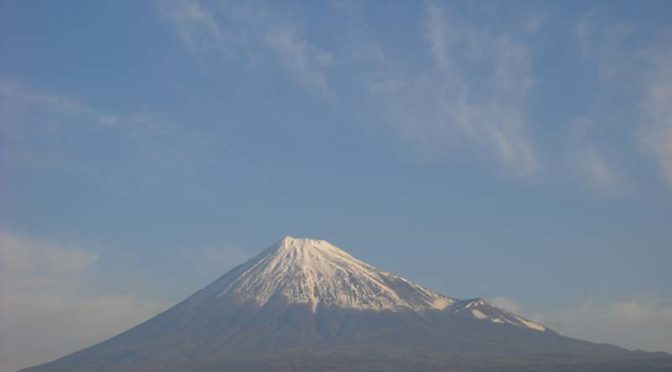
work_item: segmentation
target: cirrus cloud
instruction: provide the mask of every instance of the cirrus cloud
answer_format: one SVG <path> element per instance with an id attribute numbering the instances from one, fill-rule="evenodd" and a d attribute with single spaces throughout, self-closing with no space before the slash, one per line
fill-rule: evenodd
<path id="1" fill-rule="evenodd" d="M 528 177 L 538 170 L 540 162 L 534 142 L 529 134 L 525 104 L 532 81 L 532 62 L 528 45 L 511 34 L 495 34 L 462 20 L 443 6 L 429 4 L 425 23 L 426 33 L 426 42 L 433 66 L 425 72 L 416 74 L 395 76 L 386 75 L 373 82 L 370 89 L 400 135 L 425 152 L 438 155 L 466 143 L 501 165 L 506 174 L 518 177 Z M 479 79 L 471 79 L 475 66 L 482 72 Z"/>

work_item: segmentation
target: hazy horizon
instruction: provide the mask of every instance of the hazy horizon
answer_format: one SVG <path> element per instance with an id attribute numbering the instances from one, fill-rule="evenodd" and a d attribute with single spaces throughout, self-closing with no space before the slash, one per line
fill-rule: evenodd
<path id="1" fill-rule="evenodd" d="M 43 2 L 0 0 L 0 372 L 45 362 L 121 332 L 181 300 L 287 235 L 328 240 L 360 259 L 456 299 L 481 297 L 572 337 L 650 351 L 672 351 L 672 114 L 672 5 L 669 1 L 463 2 L 357 2 L 101 1 Z"/>

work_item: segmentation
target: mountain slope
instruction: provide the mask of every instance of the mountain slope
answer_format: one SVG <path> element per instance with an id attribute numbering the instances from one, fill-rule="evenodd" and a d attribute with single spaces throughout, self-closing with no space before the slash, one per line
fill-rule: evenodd
<path id="1" fill-rule="evenodd" d="M 182 302 L 142 324 L 106 341 L 42 366 L 33 367 L 26 371 L 185 371 L 256 370 L 438 370 L 452 371 L 501 370 L 598 370 L 605 362 L 617 367 L 633 363 L 642 371 L 649 362 L 655 371 L 669 361 L 666 355 L 635 353 L 610 345 L 596 344 L 564 337 L 541 325 L 496 307 L 481 299 L 458 300 L 436 293 L 395 275 L 378 270 L 325 241 L 286 237 L 257 256 L 232 270 Z"/>
<path id="2" fill-rule="evenodd" d="M 242 273 L 229 281 L 225 280 L 216 282 L 214 287 L 221 291 L 220 296 L 231 294 L 240 302 L 252 301 L 262 307 L 274 296 L 283 295 L 290 303 L 308 303 L 315 312 L 317 306 L 336 307 L 364 310 L 388 310 L 397 311 L 404 308 L 417 310 L 430 309 L 443 309 L 455 300 L 431 291 L 395 275 L 380 271 L 327 242 L 320 240 L 286 237 L 244 266 Z"/>

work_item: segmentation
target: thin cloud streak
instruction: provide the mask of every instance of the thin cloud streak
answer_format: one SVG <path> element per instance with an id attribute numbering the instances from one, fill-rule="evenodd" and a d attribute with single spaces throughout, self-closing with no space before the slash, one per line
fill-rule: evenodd
<path id="1" fill-rule="evenodd" d="M 626 189 L 626 182 L 623 176 L 615 166 L 616 162 L 607 160 L 602 149 L 593 140 L 594 135 L 593 132 L 596 125 L 593 121 L 587 118 L 579 118 L 570 127 L 568 134 L 568 159 L 569 165 L 573 170 L 581 182 L 589 188 L 606 196 L 614 196 L 621 195 Z"/>
<path id="2" fill-rule="evenodd" d="M 287 30 L 280 30 L 267 33 L 267 39 L 270 46 L 280 57 L 283 61 L 285 66 L 305 84 L 318 90 L 325 96 L 328 92 L 328 87 L 327 78 L 323 70 L 323 67 L 333 62 L 333 56 L 329 53 L 309 43 L 294 32 Z"/>
<path id="3" fill-rule="evenodd" d="M 507 35 L 496 37 L 493 42 L 488 41 L 491 35 L 483 35 L 467 24 L 457 25 L 452 28 L 448 25 L 457 24 L 449 15 L 447 11 L 435 5 L 428 7 L 428 38 L 436 65 L 447 80 L 445 86 L 457 86 L 457 91 L 443 91 L 442 111 L 446 113 L 457 112 L 454 117 L 448 119 L 458 126 L 477 144 L 485 148 L 494 148 L 497 156 L 509 171 L 517 175 L 528 175 L 535 172 L 538 165 L 538 161 L 532 144 L 525 131 L 526 124 L 524 102 L 531 83 L 531 61 L 527 45 Z M 485 64 L 491 70 L 486 89 L 490 92 L 478 92 L 463 78 L 465 65 L 472 62 Z M 467 56 L 472 55 L 466 62 L 453 57 L 455 49 L 461 47 L 460 43 L 465 43 Z M 486 96 L 482 100 L 475 96 Z"/>
<path id="4" fill-rule="evenodd" d="M 652 57 L 652 68 L 650 72 L 649 81 L 642 104 L 643 116 L 643 125 L 640 133 L 641 143 L 646 151 L 653 155 L 659 166 L 663 177 L 672 186 L 672 51 L 663 49 L 663 53 L 655 53 Z"/>
<path id="5" fill-rule="evenodd" d="M 531 60 L 527 46 L 510 35 L 491 35 L 464 22 L 460 23 L 442 7 L 432 4 L 427 7 L 426 39 L 434 64 L 433 70 L 415 75 L 387 76 L 374 81 L 371 86 L 371 91 L 382 103 L 382 110 L 390 112 L 398 133 L 422 150 L 441 155 L 448 149 L 458 147 L 466 140 L 477 150 L 496 160 L 507 175 L 517 177 L 528 177 L 536 173 L 541 162 L 527 128 L 525 102 L 531 82 Z M 465 77 L 472 65 L 480 65 L 486 72 L 482 88 L 470 82 Z M 464 53 L 454 53 L 458 49 Z"/>
<path id="6" fill-rule="evenodd" d="M 328 81 L 325 68 L 333 62 L 333 54 L 316 45 L 309 43 L 303 34 L 295 29 L 293 23 L 277 19 L 260 10 L 251 11 L 245 5 L 224 3 L 219 7 L 210 8 L 196 1 L 179 1 L 161 2 L 160 7 L 160 14 L 170 21 L 182 42 L 200 64 L 213 64 L 220 69 L 227 58 L 240 59 L 249 64 L 259 64 L 263 55 L 279 60 L 281 66 L 300 83 L 310 89 L 314 89 L 324 96 L 328 96 Z M 217 59 L 222 55 L 225 59 Z"/>
<path id="7" fill-rule="evenodd" d="M 649 37 L 642 43 L 636 27 L 625 22 L 614 22 L 603 12 L 593 10 L 585 13 L 576 24 L 575 33 L 584 57 L 594 65 L 597 83 L 593 99 L 598 107 L 593 106 L 584 114 L 593 124 L 602 126 L 603 149 L 614 153 L 641 156 L 642 163 L 652 160 L 658 165 L 659 177 L 672 186 L 672 69 L 672 52 L 669 35 L 659 35 L 653 38 Z M 594 189 L 619 189 L 624 185 L 624 175 L 613 170 L 626 165 L 624 161 L 608 163 L 603 157 L 598 156 L 594 149 L 588 149 L 584 168 L 594 175 L 591 181 Z M 624 144 L 613 140 L 606 141 L 608 134 L 620 132 L 627 134 L 636 141 Z M 621 118 L 626 115 L 630 118 L 626 122 Z M 623 106 L 624 101 L 633 104 Z"/>
<path id="8" fill-rule="evenodd" d="M 206 7 L 202 6 L 199 1 L 181 0 L 175 0 L 171 1 L 163 1 L 159 3 L 159 8 L 162 15 L 173 23 L 174 27 L 183 43 L 191 53 L 197 53 L 209 50 L 216 50 L 221 51 L 226 49 L 226 43 L 231 41 L 230 37 L 220 26 L 216 19 L 215 14 Z"/>
<path id="9" fill-rule="evenodd" d="M 197 1 L 160 2 L 160 15 L 169 20 L 182 42 L 199 63 L 212 64 L 224 68 L 223 62 L 231 58 L 257 69 L 269 62 L 281 66 L 300 84 L 309 90 L 318 92 L 333 104 L 343 104 L 334 88 L 345 84 L 331 81 L 344 66 L 361 69 L 355 74 L 366 78 L 348 82 L 348 89 L 360 90 L 391 129 L 417 152 L 430 158 L 448 158 L 465 154 L 493 163 L 497 171 L 507 176 L 525 179 L 536 178 L 543 173 L 571 177 L 599 195 L 619 196 L 631 181 L 625 177 L 637 173 L 627 169 L 626 160 L 635 146 L 627 143 L 595 145 L 586 141 L 578 147 L 573 141 L 547 144 L 536 135 L 542 123 L 531 122 L 529 101 L 537 80 L 533 36 L 544 32 L 546 26 L 555 20 L 547 14 L 528 14 L 521 29 L 492 30 L 452 13 L 449 4 L 427 3 L 420 29 L 431 64 L 429 68 L 401 68 L 394 54 L 386 51 L 383 43 L 367 34 L 362 27 L 350 29 L 349 42 L 367 43 L 335 52 L 306 36 L 303 21 L 282 16 L 258 5 L 222 3 L 216 8 Z M 614 22 L 596 10 L 588 10 L 579 17 L 569 38 L 574 38 L 576 49 L 594 67 L 596 82 L 595 92 L 585 111 L 565 123 L 570 127 L 574 121 L 585 117 L 605 128 L 602 132 L 614 136 L 626 131 L 612 128 L 625 125 L 612 115 L 614 105 L 623 98 L 612 92 L 639 92 L 648 125 L 630 125 L 631 137 L 639 136 L 641 145 L 659 164 L 665 179 L 672 183 L 672 163 L 669 146 L 668 100 L 664 57 L 655 69 L 659 76 L 643 89 L 637 79 L 637 72 L 650 68 L 640 55 L 651 45 L 642 45 L 630 58 L 623 55 L 636 30 L 624 23 Z M 376 50 L 378 57 L 362 61 L 361 50 Z M 562 161 L 564 155 L 569 159 L 569 167 Z M 606 141 L 617 142 L 624 138 L 610 138 Z M 346 16 L 355 10 L 337 13 Z M 634 103 L 631 111 L 639 110 Z"/>
<path id="10" fill-rule="evenodd" d="M 60 114 L 79 117 L 97 125 L 105 127 L 123 127 L 138 133 L 144 131 L 158 132 L 162 129 L 157 123 L 142 115 L 136 115 L 125 117 L 103 111 L 86 105 L 77 100 L 67 96 L 34 91 L 24 86 L 5 82 L 0 82 L 0 98 L 15 107 L 31 106 L 38 109 Z M 7 120 L 3 120 L 4 124 L 0 126 L 11 126 L 13 121 Z"/>
<path id="11" fill-rule="evenodd" d="M 202 163 L 212 161 L 212 155 L 217 149 L 226 146 L 219 132 L 199 132 L 191 127 L 187 133 L 183 127 L 170 123 L 156 121 L 150 116 L 142 113 L 122 114 L 114 113 L 85 104 L 70 96 L 39 91 L 23 85 L 0 81 L 0 113 L 0 167 L 47 167 L 87 173 L 102 180 L 111 178 L 112 168 L 102 169 L 95 165 L 97 152 L 86 158 L 73 156 L 64 148 L 57 146 L 44 146 L 44 143 L 57 143 L 60 138 L 78 135 L 104 133 L 128 147 L 127 153 L 133 153 L 138 161 L 137 165 L 148 164 L 155 169 L 162 167 L 174 169 L 190 170 Z"/>

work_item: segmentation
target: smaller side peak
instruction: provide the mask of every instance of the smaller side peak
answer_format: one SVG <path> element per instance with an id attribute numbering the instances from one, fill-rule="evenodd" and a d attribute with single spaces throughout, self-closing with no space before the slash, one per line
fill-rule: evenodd
<path id="1" fill-rule="evenodd" d="M 506 324 L 542 332 L 548 330 L 543 325 L 529 320 L 521 316 L 499 308 L 489 303 L 482 298 L 474 298 L 457 301 L 450 309 L 453 314 L 458 314 L 461 316 L 465 316 L 484 321 L 489 321 L 493 323 Z"/>

